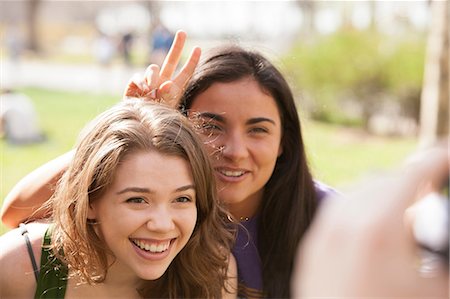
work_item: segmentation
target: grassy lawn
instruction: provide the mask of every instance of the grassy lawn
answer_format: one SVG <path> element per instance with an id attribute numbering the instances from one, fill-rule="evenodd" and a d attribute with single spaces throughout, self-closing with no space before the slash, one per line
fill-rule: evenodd
<path id="1" fill-rule="evenodd" d="M 25 94 L 31 97 L 38 113 L 41 126 L 47 136 L 47 141 L 40 144 L 25 146 L 14 146 L 9 144 L 4 140 L 0 140 L 0 170 L 1 175 L 0 188 L 0 201 L 3 202 L 4 197 L 19 179 L 37 167 L 71 149 L 82 127 L 95 116 L 118 101 L 120 96 L 114 96 L 97 94 L 71 93 L 34 89 L 22 89 Z M 348 184 L 367 174 L 377 171 L 382 171 L 397 166 L 416 146 L 416 140 L 412 138 L 385 138 L 370 136 L 357 129 L 348 129 L 315 122 L 304 121 L 303 126 L 304 137 L 311 166 L 316 178 L 339 188 L 344 187 Z M 5 227 L 0 224 L 0 235 L 6 231 Z"/>
<path id="2" fill-rule="evenodd" d="M 414 152 L 417 146 L 417 142 L 416 138 L 405 138 L 383 137 L 370 135 L 364 132 L 360 129 L 339 127 L 327 124 L 312 122 L 305 122 L 303 128 L 304 136 L 311 168 L 316 178 L 340 189 L 344 189 L 354 184 L 359 180 L 371 175 L 390 170 L 401 165 L 407 156 Z"/>
<path id="3" fill-rule="evenodd" d="M 30 88 L 21 90 L 32 99 L 36 109 L 41 127 L 46 135 L 48 141 L 38 144 L 21 146 L 11 145 L 4 140 L 0 140 L 0 172 L 1 176 L 0 189 L 0 200 L 2 203 L 5 196 L 18 180 L 31 171 L 46 162 L 70 150 L 73 146 L 81 129 L 86 125 L 86 123 L 98 114 L 118 101 L 119 97 L 107 95 L 79 93 L 68 93 Z M 0 235 L 6 230 L 4 226 L 0 224 Z"/>

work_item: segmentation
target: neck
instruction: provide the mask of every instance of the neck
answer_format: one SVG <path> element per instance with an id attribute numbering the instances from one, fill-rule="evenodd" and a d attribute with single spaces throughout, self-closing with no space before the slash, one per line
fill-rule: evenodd
<path id="1" fill-rule="evenodd" d="M 254 194 L 241 201 L 229 203 L 227 206 L 228 210 L 235 219 L 240 220 L 245 220 L 254 217 L 257 213 L 260 207 L 261 202 L 263 194 L 263 190 L 262 190 Z"/>
<path id="2" fill-rule="evenodd" d="M 138 277 L 135 273 L 128 269 L 124 269 L 118 262 L 112 264 L 108 270 L 104 283 L 105 285 L 109 285 L 112 288 L 119 286 L 119 287 L 124 286 L 134 290 L 137 289 L 142 281 L 142 279 Z M 126 288 L 121 288 L 124 289 Z"/>
<path id="3" fill-rule="evenodd" d="M 133 277 L 123 273 L 121 274 L 113 270 L 114 266 L 109 269 L 105 280 L 101 283 L 90 285 L 86 283 L 80 283 L 76 278 L 70 279 L 66 293 L 66 298 L 94 298 L 98 299 L 102 298 L 141 298 L 137 290 L 138 289 L 140 280 L 134 276 Z"/>

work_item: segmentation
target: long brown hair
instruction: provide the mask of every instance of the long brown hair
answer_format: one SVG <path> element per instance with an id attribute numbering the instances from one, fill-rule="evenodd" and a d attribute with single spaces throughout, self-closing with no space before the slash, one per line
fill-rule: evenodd
<path id="1" fill-rule="evenodd" d="M 300 122 L 294 99 L 288 84 L 277 68 L 261 55 L 255 52 L 246 50 L 236 46 L 218 48 L 198 66 L 186 89 L 181 101 L 181 108 L 186 114 L 198 95 L 205 91 L 216 82 L 225 83 L 233 82 L 248 77 L 253 78 L 263 90 L 274 98 L 279 109 L 282 123 L 282 144 L 283 152 L 277 161 L 273 174 L 265 186 L 263 198 L 260 210 L 258 238 L 259 242 L 258 247 L 262 262 L 263 274 L 263 287 L 264 295 L 271 298 L 290 297 L 290 281 L 295 254 L 299 242 L 311 222 L 316 209 L 316 198 L 313 180 L 307 162 L 302 136 Z"/>
<path id="2" fill-rule="evenodd" d="M 220 298 L 227 274 L 228 260 L 232 238 L 223 208 L 218 205 L 214 177 L 209 158 L 196 134 L 192 129 L 188 120 L 178 112 L 159 104 L 154 104 L 135 99 L 122 102 L 98 116 L 83 132 L 78 142 L 73 160 L 62 178 L 52 199 L 53 215 L 55 224 L 52 236 L 53 251 L 69 268 L 71 273 L 80 277 L 88 283 L 102 282 L 106 277 L 108 269 L 106 245 L 93 229 L 87 218 L 88 204 L 97 199 L 111 184 L 118 164 L 128 155 L 138 150 L 150 150 L 173 156 L 181 157 L 190 163 L 196 189 L 197 222 L 193 233 L 187 244 L 175 258 L 163 276 L 157 280 L 146 282 L 140 293 L 145 297 L 172 298 L 186 297 L 193 298 Z"/>

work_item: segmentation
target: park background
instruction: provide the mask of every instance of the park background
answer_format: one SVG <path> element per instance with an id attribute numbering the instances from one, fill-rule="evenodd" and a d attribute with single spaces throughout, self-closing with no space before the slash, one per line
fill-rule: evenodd
<path id="1" fill-rule="evenodd" d="M 95 116 L 118 101 L 129 78 L 136 72 L 143 72 L 148 62 L 158 62 L 153 38 L 161 27 L 171 32 L 182 29 L 188 33 L 186 56 L 192 46 L 199 45 L 205 52 L 212 47 L 226 43 L 235 43 L 263 52 L 282 70 L 293 89 L 303 123 L 303 132 L 311 166 L 316 178 L 342 190 L 367 176 L 384 172 L 400 165 L 408 155 L 448 133 L 448 103 L 449 99 L 448 68 L 448 10 L 448 1 L 56 1 L 33 0 L 12 1 L 0 0 L 1 72 L 0 88 L 14 90 L 29 97 L 35 109 L 39 128 L 45 136 L 44 141 L 36 143 L 12 143 L 5 134 L 0 142 L 0 202 L 20 178 L 32 170 L 72 148 L 82 127 Z M 124 56 L 124 42 L 128 38 L 129 56 Z M 8 229 L 1 225 L 0 234 Z"/>

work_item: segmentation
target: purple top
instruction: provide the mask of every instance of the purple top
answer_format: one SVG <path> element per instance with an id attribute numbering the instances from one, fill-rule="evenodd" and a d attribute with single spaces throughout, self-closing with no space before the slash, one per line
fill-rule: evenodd
<path id="1" fill-rule="evenodd" d="M 244 286 L 251 291 L 261 294 L 263 289 L 261 261 L 257 247 L 258 241 L 258 215 L 246 221 L 241 222 L 243 227 L 239 227 L 237 233 L 236 242 L 232 250 L 237 262 L 239 284 Z M 317 198 L 320 204 L 323 200 L 323 199 L 329 195 L 338 193 L 334 189 L 320 182 L 315 181 L 315 186 Z"/>

